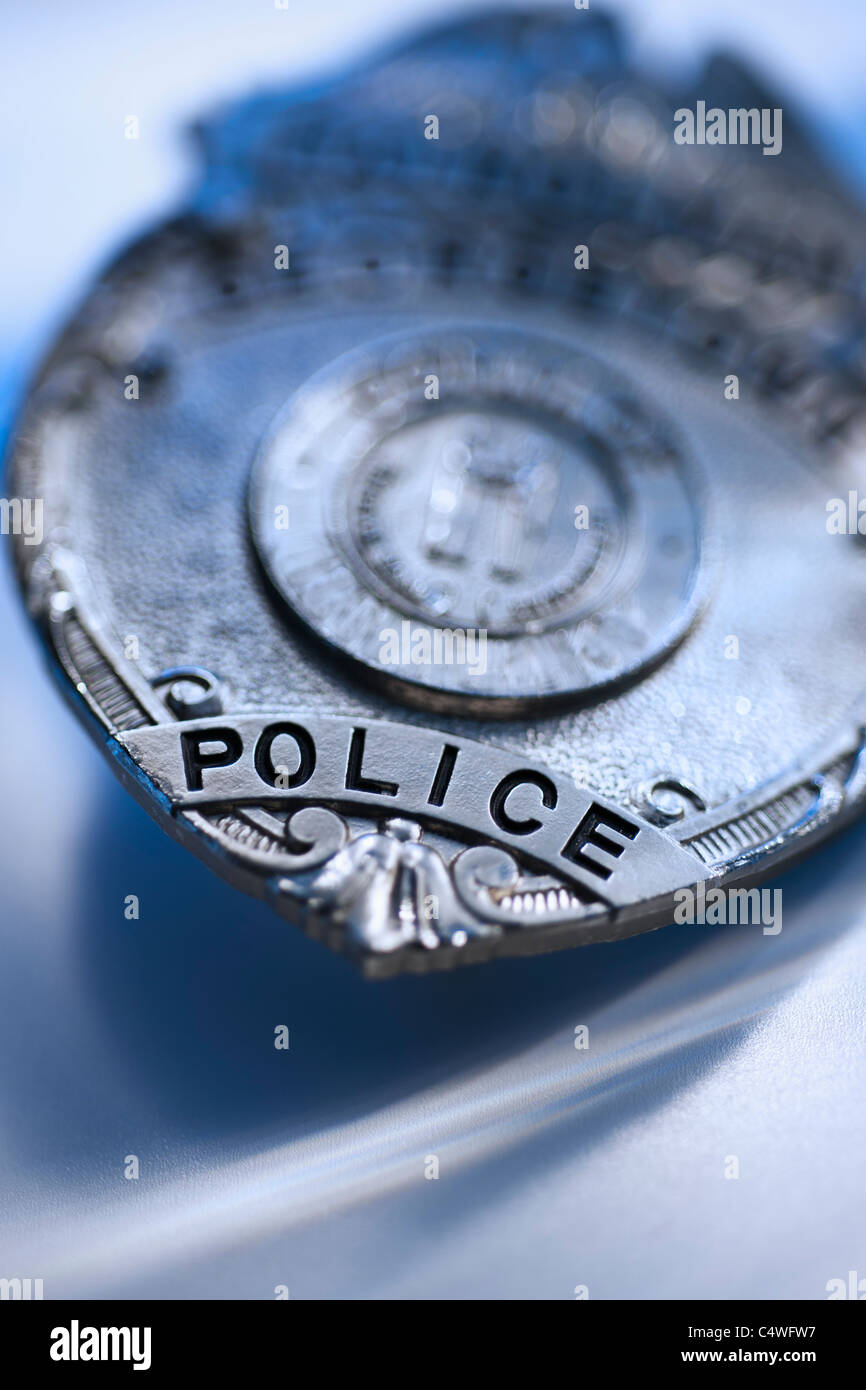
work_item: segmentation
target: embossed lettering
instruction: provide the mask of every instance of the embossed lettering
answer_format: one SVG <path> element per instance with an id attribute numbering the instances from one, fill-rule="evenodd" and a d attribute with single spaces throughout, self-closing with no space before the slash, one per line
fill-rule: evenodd
<path id="1" fill-rule="evenodd" d="M 604 865 L 585 853 L 586 846 L 592 846 L 615 858 L 620 858 L 626 846 L 618 843 L 600 831 L 598 827 L 603 826 L 629 841 L 634 840 L 639 832 L 639 827 L 613 812 L 593 803 L 561 851 L 562 856 L 572 863 L 605 880 L 611 877 L 612 868 Z"/>
<path id="2" fill-rule="evenodd" d="M 435 806 L 442 806 L 450 784 L 459 749 L 452 745 L 446 745 L 443 749 L 428 799 L 428 804 Z"/>
<path id="3" fill-rule="evenodd" d="M 533 785 L 542 792 L 542 805 L 548 809 L 554 809 L 557 803 L 558 796 L 556 787 L 549 777 L 541 773 L 530 769 L 509 774 L 500 781 L 490 798 L 490 814 L 495 824 L 501 829 L 515 835 L 529 835 L 541 828 L 542 822 L 533 816 L 522 820 L 516 820 L 506 811 L 505 803 L 511 792 L 519 785 Z"/>
<path id="4" fill-rule="evenodd" d="M 203 788 L 202 771 L 207 768 L 227 767 L 239 760 L 243 749 L 242 737 L 235 729 L 226 726 L 198 731 L 182 731 L 180 737 L 184 768 L 188 789 L 194 792 Z M 202 751 L 213 744 L 223 744 L 222 748 L 209 752 Z"/>
<path id="5" fill-rule="evenodd" d="M 275 785 L 278 770 L 274 765 L 271 752 L 274 741 L 280 736 L 285 735 L 292 738 L 297 745 L 299 756 L 299 765 L 296 771 L 287 777 L 283 785 L 287 788 L 295 788 L 308 782 L 314 772 L 316 764 L 316 751 L 314 742 L 308 731 L 301 726 L 291 722 L 282 722 L 269 725 L 263 730 L 256 744 L 254 759 L 257 773 L 270 787 Z"/>
<path id="6" fill-rule="evenodd" d="M 366 730 L 362 728 L 355 728 L 352 733 L 349 751 L 345 786 L 347 790 L 353 790 L 394 797 L 398 794 L 399 784 L 366 777 L 362 771 L 366 734 Z"/>

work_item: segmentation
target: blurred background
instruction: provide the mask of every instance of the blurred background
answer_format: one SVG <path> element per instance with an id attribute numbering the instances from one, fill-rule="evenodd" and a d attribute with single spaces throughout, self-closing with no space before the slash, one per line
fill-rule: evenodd
<path id="1" fill-rule="evenodd" d="M 863 883 L 866 828 L 855 828 L 784 877 L 785 930 L 773 939 L 754 929 L 674 927 L 620 944 L 376 986 L 216 878 L 167 839 L 126 796 L 48 679 L 6 564 L 0 578 L 0 1277 L 43 1278 L 46 1297 L 271 1298 L 281 1285 L 295 1298 L 570 1298 L 583 1285 L 591 1298 L 826 1297 L 826 1281 L 866 1270 L 863 1191 L 866 935 Z M 91 277 L 124 240 L 178 206 L 196 175 L 184 124 L 228 97 L 337 68 L 405 29 L 465 12 L 465 4 L 331 0 L 189 0 L 120 7 L 105 0 L 3 2 L 1 146 L 5 215 L 0 224 L 0 423 L 6 433 L 29 374 Z M 689 71 L 714 46 L 744 56 L 808 117 L 826 157 L 866 194 L 866 13 L 857 0 L 631 2 L 603 7 L 622 18 L 635 57 L 666 72 Z M 140 895 L 141 919 L 124 920 L 126 894 Z M 276 1025 L 290 1028 L 290 1051 L 273 1050 Z M 140 140 L 124 140 L 123 119 L 138 115 Z M 575 1027 L 589 1026 L 590 1050 L 575 1050 Z M 424 1180 L 426 1156 L 439 1157 L 439 1181 Z M 128 1155 L 139 1158 L 139 1179 L 123 1177 Z M 740 1159 L 739 1180 L 724 1177 L 730 1155 Z"/>

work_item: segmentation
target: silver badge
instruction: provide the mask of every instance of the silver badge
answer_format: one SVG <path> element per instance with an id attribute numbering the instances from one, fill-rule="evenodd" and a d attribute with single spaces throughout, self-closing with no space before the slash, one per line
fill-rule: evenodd
<path id="1" fill-rule="evenodd" d="M 15 546 L 24 591 L 80 708 L 131 790 L 170 831 L 229 878 L 378 976 L 615 938 L 670 922 L 679 895 L 743 889 L 860 811 L 864 798 L 866 552 L 857 524 L 864 436 L 862 295 L 855 280 L 863 218 L 791 131 L 779 158 L 673 140 L 675 98 L 626 68 L 613 27 L 588 15 L 492 17 L 434 33 L 324 91 L 258 99 L 202 127 L 209 170 L 191 210 L 134 246 L 99 283 L 51 356 L 25 410 L 12 463 L 16 494 L 44 499 L 44 537 Z M 837 501 L 854 527 L 828 524 Z"/>

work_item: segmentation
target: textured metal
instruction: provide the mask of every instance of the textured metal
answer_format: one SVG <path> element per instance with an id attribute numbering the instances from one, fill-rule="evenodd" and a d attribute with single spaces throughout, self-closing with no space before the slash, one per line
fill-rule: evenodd
<path id="1" fill-rule="evenodd" d="M 703 485 L 681 458 L 671 428 L 640 404 L 605 363 L 522 331 L 494 331 L 469 324 L 431 334 L 390 337 L 314 376 L 292 399 L 264 446 L 253 475 L 252 518 L 257 547 L 278 590 L 318 634 L 380 672 L 454 695 L 457 713 L 468 703 L 497 717 L 554 697 L 583 695 L 635 675 L 680 640 L 698 611 Z M 283 507 L 291 524 L 281 530 L 273 523 Z M 436 382 L 430 399 L 423 382 Z"/>
<path id="2" fill-rule="evenodd" d="M 591 13 L 495 16 L 435 31 L 323 90 L 260 97 L 200 127 L 208 170 L 190 210 L 129 249 L 95 287 L 45 365 L 19 425 L 10 490 L 45 500 L 43 542 L 15 546 L 23 589 L 74 697 L 130 788 L 169 830 L 229 878 L 379 975 L 623 936 L 669 921 L 675 892 L 688 885 L 750 883 L 860 811 L 864 798 L 866 550 L 860 537 L 828 534 L 826 501 L 863 486 L 863 216 L 820 166 L 787 112 L 783 154 L 768 161 L 758 149 L 675 146 L 672 112 L 695 94 L 666 92 L 629 69 L 613 25 Z M 726 106 L 779 107 L 744 71 L 718 63 L 702 74 L 696 95 Z M 439 118 L 439 140 L 423 138 L 428 115 Z M 738 400 L 722 390 L 729 373 L 739 376 Z"/>

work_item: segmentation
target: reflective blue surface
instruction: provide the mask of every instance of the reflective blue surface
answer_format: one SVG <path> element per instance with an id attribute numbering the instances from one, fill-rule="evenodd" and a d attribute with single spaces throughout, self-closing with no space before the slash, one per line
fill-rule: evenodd
<path id="1" fill-rule="evenodd" d="M 2 779 L 0 977 L 0 1276 L 43 1278 L 46 1295 L 272 1298 L 281 1284 L 296 1298 L 570 1298 L 579 1284 L 594 1298 L 721 1296 L 824 1298 L 827 1280 L 866 1269 L 863 1190 L 866 967 L 866 825 L 850 831 L 783 878 L 784 931 L 767 938 L 756 928 L 673 927 L 621 944 L 376 985 L 220 881 L 166 838 L 124 793 L 49 679 L 5 565 L 0 580 Z M 56 255 L 43 277 L 14 276 L 3 385 L 5 416 L 57 306 L 126 215 L 106 178 L 102 210 L 58 227 L 51 168 L 32 163 L 10 226 L 20 241 L 52 210 Z M 152 101 L 160 120 L 209 90 L 203 59 L 184 88 L 183 44 L 198 50 L 224 15 L 212 91 L 242 90 L 268 32 L 246 33 L 237 6 L 190 6 L 182 29 L 168 6 L 156 6 L 145 35 L 156 68 L 162 43 L 177 64 Z M 329 20 L 309 7 L 268 68 L 322 58 Z M 133 38 L 114 7 L 91 5 L 82 22 L 110 66 Z M 94 109 L 72 72 L 57 102 L 57 116 L 82 131 Z M 346 49 L 369 32 L 352 6 L 336 5 L 329 21 Z M 121 80 L 113 94 L 119 121 L 136 104 Z M 46 41 L 37 6 L 28 39 L 34 59 Z M 82 189 L 97 194 L 94 166 L 82 149 Z M 846 12 L 862 55 L 864 19 L 854 4 Z M 848 121 L 839 105 L 827 108 L 826 138 Z M 779 10 L 779 53 L 791 56 L 790 33 Z M 140 896 L 140 920 L 124 920 L 126 895 Z M 274 1027 L 289 1026 L 290 1050 L 274 1050 Z M 589 1026 L 589 1050 L 574 1049 L 576 1026 Z M 139 1157 L 139 1179 L 124 1178 L 126 1156 Z M 439 1158 L 439 1180 L 424 1178 L 430 1155 Z M 827 5 L 830 33 L 844 7 Z M 12 21 L 22 46 L 27 17 Z M 377 6 L 383 29 L 395 7 Z M 232 35 L 242 56 L 228 62 Z M 741 1176 L 725 1178 L 735 1155 Z"/>

